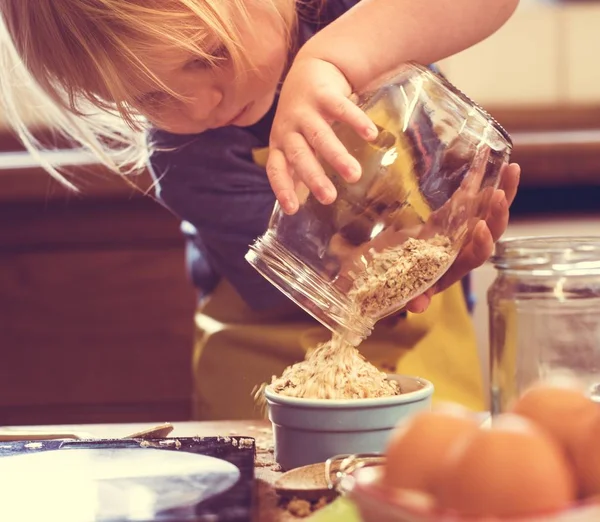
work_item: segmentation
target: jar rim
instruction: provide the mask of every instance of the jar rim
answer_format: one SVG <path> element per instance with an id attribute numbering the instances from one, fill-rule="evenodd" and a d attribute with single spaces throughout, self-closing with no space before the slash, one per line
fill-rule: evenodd
<path id="1" fill-rule="evenodd" d="M 529 236 L 501 239 L 497 242 L 495 252 L 490 260 L 497 269 L 504 270 L 539 271 L 575 275 L 584 275 L 600 273 L 600 236 L 593 236 Z"/>

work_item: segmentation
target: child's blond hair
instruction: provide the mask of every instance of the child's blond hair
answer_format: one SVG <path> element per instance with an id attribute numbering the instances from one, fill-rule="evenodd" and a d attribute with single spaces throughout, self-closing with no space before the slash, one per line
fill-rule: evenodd
<path id="1" fill-rule="evenodd" d="M 175 95 L 138 58 L 137 51 L 153 50 L 159 58 L 162 49 L 176 47 L 209 61 L 219 60 L 207 52 L 207 42 L 224 46 L 240 71 L 252 65 L 245 62 L 239 38 L 240 22 L 252 28 L 248 15 L 246 0 L 0 0 L 0 10 L 4 23 L 0 25 L 0 99 L 5 117 L 15 130 L 29 151 L 37 157 L 55 178 L 75 189 L 63 173 L 43 159 L 39 152 L 41 145 L 34 137 L 23 114 L 24 105 L 19 95 L 26 97 L 28 105 L 33 103 L 53 129 L 67 136 L 94 153 L 104 165 L 117 172 L 126 173 L 136 172 L 144 167 L 151 149 L 146 141 L 145 120 L 131 104 L 137 94 L 128 79 L 144 79 L 145 83 Z M 289 37 L 295 20 L 296 0 L 252 0 L 262 4 L 282 21 Z M 121 75 L 122 71 L 127 71 L 128 78 Z"/>

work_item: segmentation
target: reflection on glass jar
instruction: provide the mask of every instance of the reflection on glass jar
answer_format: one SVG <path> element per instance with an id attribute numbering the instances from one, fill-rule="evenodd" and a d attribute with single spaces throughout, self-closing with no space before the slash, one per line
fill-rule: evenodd
<path id="1" fill-rule="evenodd" d="M 374 142 L 365 142 L 348 126 L 334 123 L 334 130 L 347 149 L 362 165 L 363 174 L 358 182 L 349 185 L 324 163 L 325 171 L 336 187 L 339 195 L 332 205 L 321 205 L 301 183 L 297 188 L 301 209 L 293 216 L 285 215 L 276 204 L 267 232 L 253 244 L 245 258 L 264 276 L 289 297 L 329 328 L 355 345 L 368 336 L 377 321 L 401 309 L 411 299 L 431 287 L 451 265 L 476 219 L 487 214 L 490 198 L 499 181 L 500 171 L 510 154 L 511 144 L 509 136 L 490 116 L 442 78 L 426 68 L 415 64 L 406 64 L 391 75 L 377 81 L 355 97 L 356 101 L 380 129 L 380 134 Z"/>
<path id="2" fill-rule="evenodd" d="M 491 400 L 492 413 L 496 414 L 507 410 L 511 403 L 527 386 L 549 374 L 562 371 L 575 374 L 587 384 L 591 396 L 600 401 L 600 237 L 538 237 L 500 240 L 493 261 L 498 271 L 497 277 L 488 292 L 490 332 Z"/>

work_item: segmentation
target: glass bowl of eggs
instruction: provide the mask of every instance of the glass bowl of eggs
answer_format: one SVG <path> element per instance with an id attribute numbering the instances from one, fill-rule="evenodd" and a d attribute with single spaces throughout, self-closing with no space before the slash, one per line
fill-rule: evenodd
<path id="1" fill-rule="evenodd" d="M 589 522 L 600 521 L 600 409 L 576 381 L 539 381 L 517 399 L 509 412 L 494 417 L 490 426 L 483 426 L 473 413 L 456 405 L 445 405 L 428 412 L 423 412 L 398 425 L 388 442 L 385 454 L 379 461 L 363 459 L 360 455 L 331 459 L 327 471 L 330 483 L 355 504 L 364 522 Z"/>
<path id="2" fill-rule="evenodd" d="M 520 516 L 470 516 L 448 510 L 437 509 L 431 499 L 415 492 L 391 490 L 381 484 L 383 470 L 382 466 L 361 468 L 352 474 L 352 485 L 348 495 L 358 509 L 363 522 L 597 522 L 600 518 L 600 503 L 591 501 L 575 504 L 567 509 L 556 512 L 549 512 Z"/>

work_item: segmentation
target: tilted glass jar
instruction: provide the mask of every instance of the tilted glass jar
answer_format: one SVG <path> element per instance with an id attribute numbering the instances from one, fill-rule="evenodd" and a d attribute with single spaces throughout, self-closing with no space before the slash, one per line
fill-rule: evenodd
<path id="1" fill-rule="evenodd" d="M 324 161 L 322 165 L 338 191 L 338 197 L 332 205 L 321 205 L 301 183 L 297 188 L 301 208 L 295 215 L 285 215 L 276 204 L 267 232 L 251 246 L 246 259 L 280 290 L 331 330 L 355 345 L 368 336 L 377 321 L 403 308 L 408 301 L 432 286 L 452 264 L 476 218 L 486 215 L 490 197 L 498 183 L 502 166 L 508 159 L 512 145 L 509 136 L 495 120 L 442 77 L 421 65 L 409 63 L 374 83 L 353 98 L 380 129 L 379 137 L 373 142 L 364 141 L 347 125 L 336 123 L 333 128 L 340 140 L 362 166 L 362 178 L 354 184 L 345 183 Z"/>
<path id="2" fill-rule="evenodd" d="M 534 237 L 505 239 L 498 242 L 492 261 L 498 270 L 496 279 L 488 291 L 490 336 L 491 406 L 493 414 L 504 412 L 527 387 L 550 372 L 568 372 L 582 379 L 588 387 L 591 397 L 600 400 L 600 236 L 594 237 Z"/>

